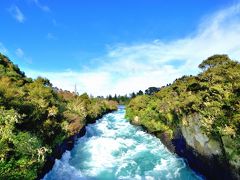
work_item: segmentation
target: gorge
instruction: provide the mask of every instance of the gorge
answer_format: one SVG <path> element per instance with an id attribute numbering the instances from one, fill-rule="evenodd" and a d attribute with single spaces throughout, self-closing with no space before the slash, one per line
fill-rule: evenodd
<path id="1" fill-rule="evenodd" d="M 119 106 L 118 111 L 106 115 L 94 124 L 90 124 L 86 126 L 86 134 L 77 140 L 74 148 L 70 151 L 66 151 L 60 160 L 56 160 L 52 170 L 43 178 L 43 180 L 66 179 L 105 179 L 175 179 L 203 179 L 203 178 L 190 169 L 184 159 L 168 151 L 158 138 L 143 131 L 142 127 L 131 125 L 128 120 L 124 118 L 125 114 L 125 110 L 123 106 Z"/>
<path id="2" fill-rule="evenodd" d="M 85 93 L 81 95 L 53 87 L 49 80 L 41 77 L 34 79 L 29 78 L 5 56 L 0 53 L 0 131 L 0 159 L 0 179 L 7 179 L 69 179 L 114 179 L 200 179 L 204 178 L 211 179 L 239 179 L 239 128 L 240 66 L 239 62 L 232 60 L 226 55 L 214 55 L 203 61 L 199 66 L 204 71 L 196 76 L 184 76 L 152 93 L 138 94 L 127 101 L 126 110 L 124 106 L 117 106 L 118 99 L 113 99 L 101 97 L 90 97 Z M 197 175 L 194 171 L 202 174 Z"/>

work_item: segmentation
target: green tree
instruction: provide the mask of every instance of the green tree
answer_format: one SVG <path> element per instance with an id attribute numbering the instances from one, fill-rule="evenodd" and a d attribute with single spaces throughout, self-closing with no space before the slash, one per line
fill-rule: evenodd
<path id="1" fill-rule="evenodd" d="M 228 56 L 229 55 L 214 55 L 210 57 L 205 60 L 200 64 L 199 65 L 198 67 L 204 70 L 207 70 L 208 68 L 212 68 L 216 66 L 225 64 L 232 61 L 231 60 Z"/>

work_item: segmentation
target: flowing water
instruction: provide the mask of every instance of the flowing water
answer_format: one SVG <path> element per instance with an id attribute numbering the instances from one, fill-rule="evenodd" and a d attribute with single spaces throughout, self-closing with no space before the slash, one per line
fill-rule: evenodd
<path id="1" fill-rule="evenodd" d="M 196 175 L 186 164 L 183 159 L 169 152 L 159 139 L 145 132 L 139 127 L 133 126 L 124 118 L 125 113 L 124 107 L 120 107 L 117 112 L 111 113 L 105 116 L 94 124 L 91 124 L 86 127 L 87 131 L 85 135 L 81 138 L 79 138 L 72 150 L 65 152 L 60 160 L 56 160 L 53 168 L 44 178 L 44 180 L 67 180 L 90 179 L 94 180 L 121 179 L 181 179 L 185 180 L 192 179 L 203 179 Z"/>

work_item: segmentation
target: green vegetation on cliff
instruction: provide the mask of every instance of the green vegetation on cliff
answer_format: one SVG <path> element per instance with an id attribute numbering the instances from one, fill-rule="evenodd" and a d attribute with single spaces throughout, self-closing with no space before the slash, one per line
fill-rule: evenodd
<path id="1" fill-rule="evenodd" d="M 60 143 L 65 139 L 79 132 L 85 124 L 87 120 L 95 119 L 100 116 L 109 111 L 118 109 L 115 101 L 108 101 L 103 99 L 91 98 L 86 94 L 78 96 L 71 92 L 58 90 L 52 87 L 51 83 L 46 79 L 40 77 L 34 80 L 26 77 L 24 73 L 5 56 L 0 53 L 0 179 L 36 179 L 38 174 L 45 163 L 46 156 L 50 154 L 56 145 Z"/>
<path id="2" fill-rule="evenodd" d="M 201 128 L 202 136 L 214 141 L 207 140 L 206 143 L 210 143 L 209 148 L 216 149 L 212 142 L 216 142 L 219 144 L 223 158 L 239 172 L 240 166 L 240 63 L 232 60 L 226 55 L 214 55 L 203 61 L 199 66 L 203 72 L 196 76 L 184 76 L 174 81 L 171 85 L 161 88 L 160 91 L 152 95 L 146 95 L 138 96 L 130 101 L 127 107 L 126 115 L 132 122 L 146 127 L 148 131 L 157 135 L 166 134 L 171 138 L 173 138 L 176 131 L 181 128 L 189 126 L 194 116 Z M 192 146 L 200 147 L 198 144 Z"/>

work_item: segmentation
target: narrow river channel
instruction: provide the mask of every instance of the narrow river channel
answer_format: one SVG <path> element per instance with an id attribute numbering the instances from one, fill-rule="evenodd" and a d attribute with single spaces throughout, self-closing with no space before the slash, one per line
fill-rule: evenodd
<path id="1" fill-rule="evenodd" d="M 86 127 L 87 131 L 84 137 L 79 138 L 72 150 L 65 152 L 60 160 L 56 160 L 53 168 L 44 178 L 44 180 L 74 180 L 85 179 L 96 180 L 135 179 L 174 179 L 183 180 L 202 179 L 189 168 L 183 159 L 168 151 L 159 139 L 143 131 L 142 128 L 132 125 L 124 118 L 125 114 L 125 110 L 124 107 L 119 107 L 118 111 L 106 115 L 94 124 L 90 124 Z"/>

